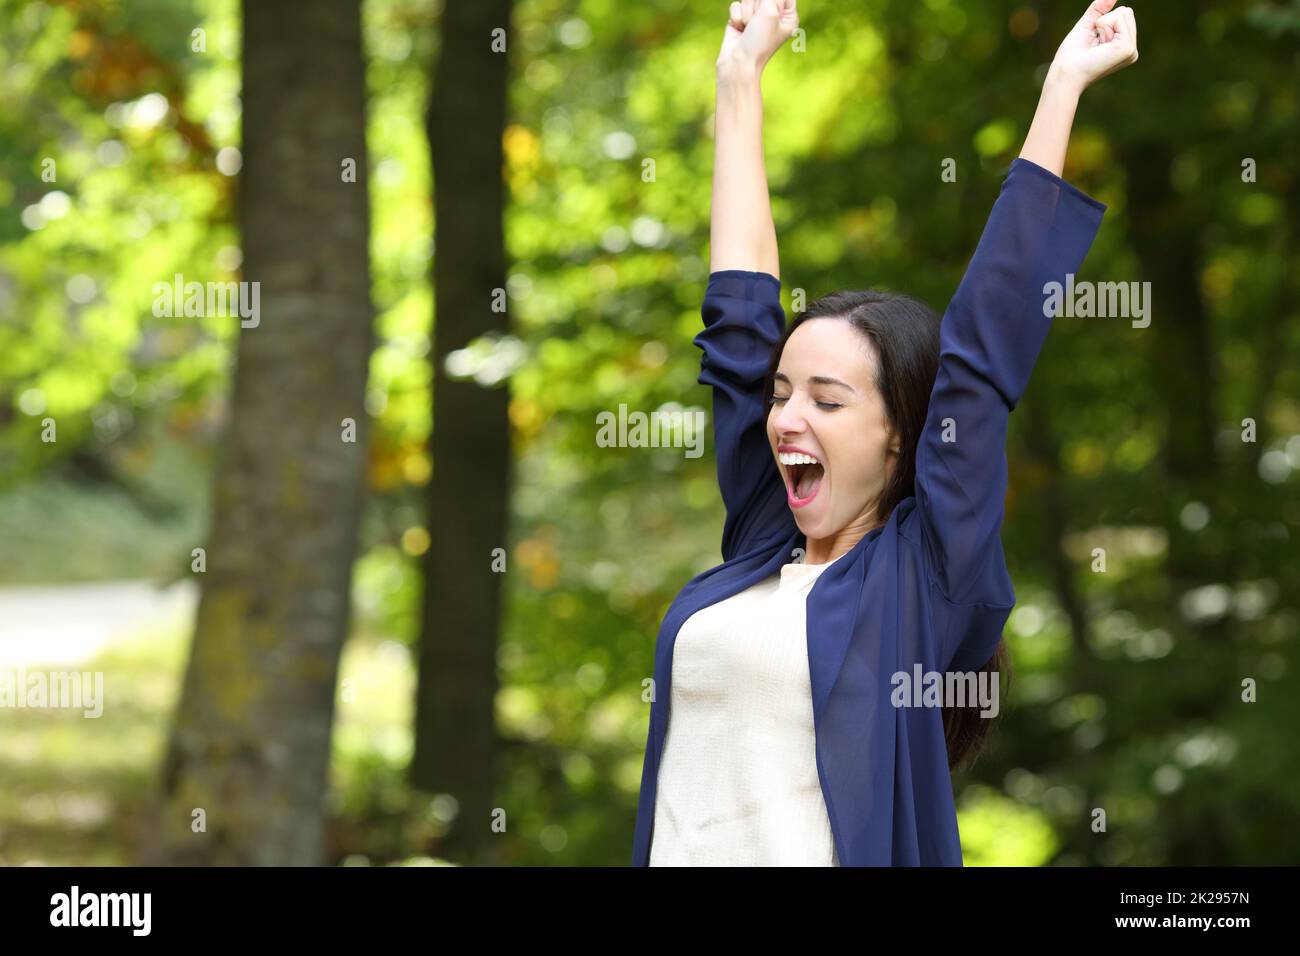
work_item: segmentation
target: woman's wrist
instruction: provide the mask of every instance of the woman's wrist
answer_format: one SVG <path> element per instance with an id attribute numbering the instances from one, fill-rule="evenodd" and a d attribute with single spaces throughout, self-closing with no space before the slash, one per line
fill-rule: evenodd
<path id="1" fill-rule="evenodd" d="M 761 80 L 762 66 L 753 62 L 742 56 L 729 55 L 718 59 L 716 66 L 716 77 L 719 85 L 732 85 L 743 86 L 759 84 Z"/>
<path id="2" fill-rule="evenodd" d="M 1072 97 L 1077 101 L 1087 87 L 1086 81 L 1053 62 L 1049 68 L 1044 81 L 1044 91 L 1059 97 Z"/>

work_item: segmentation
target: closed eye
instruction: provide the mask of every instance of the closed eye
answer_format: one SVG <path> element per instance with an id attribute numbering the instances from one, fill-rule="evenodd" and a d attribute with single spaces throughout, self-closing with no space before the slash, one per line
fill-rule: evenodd
<path id="1" fill-rule="evenodd" d="M 838 403 L 834 403 L 818 401 L 813 404 L 826 410 L 834 410 L 843 406 Z M 774 404 L 786 401 L 788 398 L 773 395 L 768 400 L 768 404 Z"/>

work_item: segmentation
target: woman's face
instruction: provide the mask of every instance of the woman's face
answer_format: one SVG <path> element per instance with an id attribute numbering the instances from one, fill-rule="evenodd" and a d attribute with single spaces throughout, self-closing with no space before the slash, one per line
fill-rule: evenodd
<path id="1" fill-rule="evenodd" d="M 875 385 L 876 356 L 872 342 L 843 319 L 822 317 L 803 321 L 788 338 L 775 375 L 774 394 L 767 421 L 768 439 L 786 486 L 788 500 L 798 526 L 808 539 L 825 539 L 846 531 L 865 533 L 880 523 L 874 509 L 897 460 L 898 440 L 890 426 L 883 401 Z M 796 449 L 813 457 L 821 466 L 784 463 Z"/>

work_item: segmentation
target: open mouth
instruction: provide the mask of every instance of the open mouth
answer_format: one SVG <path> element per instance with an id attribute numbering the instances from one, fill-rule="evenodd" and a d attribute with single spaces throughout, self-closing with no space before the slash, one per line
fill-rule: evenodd
<path id="1" fill-rule="evenodd" d="M 806 454 L 781 452 L 779 458 L 785 474 L 790 502 L 793 507 L 801 507 L 811 502 L 818 492 L 825 476 L 825 469 L 823 464 Z"/>

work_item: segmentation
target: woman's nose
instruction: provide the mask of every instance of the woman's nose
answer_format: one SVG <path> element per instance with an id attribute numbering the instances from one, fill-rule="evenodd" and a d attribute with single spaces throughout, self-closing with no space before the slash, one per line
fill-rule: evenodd
<path id="1" fill-rule="evenodd" d="M 800 433 L 806 428 L 806 421 L 803 409 L 798 398 L 792 397 L 777 405 L 777 413 L 773 423 L 774 428 L 779 435 Z"/>

